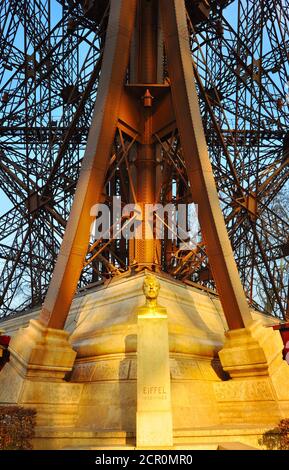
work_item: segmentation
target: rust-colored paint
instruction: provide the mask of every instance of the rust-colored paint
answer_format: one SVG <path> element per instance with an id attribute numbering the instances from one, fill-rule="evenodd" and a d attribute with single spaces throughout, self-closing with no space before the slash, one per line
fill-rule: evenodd
<path id="1" fill-rule="evenodd" d="M 90 130 L 85 154 L 75 195 L 74 201 L 63 241 L 40 317 L 40 321 L 45 325 L 51 328 L 63 328 L 74 296 L 88 247 L 90 226 L 92 221 L 90 214 L 91 207 L 100 201 L 114 137 L 118 121 L 120 101 L 129 59 L 130 44 L 135 22 L 135 14 L 138 0 L 111 0 L 111 6 L 105 46 L 102 71 L 92 124 Z"/>
<path id="2" fill-rule="evenodd" d="M 193 79 L 193 69 L 189 43 L 184 0 L 162 0 L 151 2 L 144 0 L 112 0 L 101 76 L 94 114 L 74 202 L 61 249 L 40 318 L 41 323 L 51 328 L 63 328 L 65 323 L 81 272 L 88 246 L 91 221 L 90 210 L 93 205 L 100 201 L 114 137 L 117 128 L 136 137 L 137 147 L 136 165 L 137 169 L 136 188 L 136 200 L 141 204 L 156 202 L 156 150 L 158 143 L 155 133 L 158 129 L 163 136 L 177 128 L 179 132 L 194 201 L 199 205 L 200 222 L 212 271 L 230 330 L 250 325 L 252 319 L 237 269 L 219 202 L 202 124 L 196 88 Z M 154 262 L 157 249 L 155 240 L 142 240 L 135 252 L 137 263 L 149 266 Z M 158 17 L 158 7 L 161 11 L 164 40 L 168 62 L 170 85 L 162 83 L 160 76 L 160 25 Z M 130 84 L 124 83 L 130 58 Z"/>
<path id="3" fill-rule="evenodd" d="M 200 225 L 207 249 L 210 264 L 227 321 L 230 329 L 238 329 L 250 324 L 252 319 L 234 258 L 218 197 L 201 118 L 196 88 L 193 78 L 194 74 L 189 43 L 185 5 L 183 0 L 160 0 L 162 14 L 165 46 L 167 54 L 173 104 L 190 183 L 194 202 L 198 204 Z"/>

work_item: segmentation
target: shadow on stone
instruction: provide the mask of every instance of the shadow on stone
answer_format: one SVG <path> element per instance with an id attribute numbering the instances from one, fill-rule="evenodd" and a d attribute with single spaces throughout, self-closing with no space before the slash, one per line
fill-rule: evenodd
<path id="1" fill-rule="evenodd" d="M 132 334 L 125 337 L 125 356 L 120 363 L 119 372 L 119 398 L 121 430 L 126 432 L 126 445 L 135 445 L 136 419 L 137 393 L 136 370 L 136 352 L 137 335 Z"/>
<path id="2" fill-rule="evenodd" d="M 8 349 L 4 349 L 6 350 L 3 350 L 3 354 L 1 358 L 0 359 L 0 371 L 4 368 L 5 364 L 9 362 L 10 358 L 10 353 Z"/>
<path id="3" fill-rule="evenodd" d="M 223 370 L 220 360 L 217 358 L 215 358 L 211 360 L 211 365 L 216 374 L 222 381 L 226 381 L 230 380 L 230 377 L 228 373 Z"/>

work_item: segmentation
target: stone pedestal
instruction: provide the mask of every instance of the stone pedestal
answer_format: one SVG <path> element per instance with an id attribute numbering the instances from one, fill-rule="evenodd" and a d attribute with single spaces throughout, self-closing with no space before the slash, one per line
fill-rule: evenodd
<path id="1" fill-rule="evenodd" d="M 28 327 L 20 330 L 10 342 L 10 359 L 1 372 L 0 379 L 0 403 L 8 405 L 18 405 L 32 407 L 37 409 L 37 425 L 49 426 L 52 422 L 55 424 L 70 425 L 74 422 L 76 414 L 76 405 L 79 401 L 81 390 L 79 386 L 64 382 L 65 375 L 72 369 L 76 355 L 68 341 L 68 332 L 44 328 L 37 320 L 31 320 Z"/>
<path id="2" fill-rule="evenodd" d="M 72 334 L 69 338 L 67 332 L 45 329 L 40 323 L 32 321 L 14 337 L 18 322 L 23 325 L 32 319 L 32 314 L 8 319 L 0 325 L 8 334 L 12 333 L 10 362 L 0 371 L 0 403 L 31 407 L 37 410 L 35 449 L 91 448 L 98 447 L 136 445 L 138 398 L 137 382 L 143 380 L 138 377 L 137 351 L 144 336 L 140 330 L 138 318 L 145 300 L 143 289 L 145 273 L 119 278 L 102 286 L 91 289 L 75 298 L 66 327 Z M 239 442 L 256 447 L 265 432 L 276 427 L 281 418 L 289 416 L 289 367 L 282 358 L 279 332 L 256 324 L 248 329 L 225 333 L 227 326 L 218 298 L 192 286 L 171 279 L 161 274 L 155 274 L 161 286 L 158 297 L 159 304 L 165 308 L 166 312 L 158 306 L 161 316 L 167 312 L 170 359 L 170 379 L 174 437 L 174 448 L 184 449 L 195 445 L 199 448 L 209 448 L 223 442 Z M 154 357 L 161 361 L 160 343 L 164 346 L 164 332 L 158 340 L 150 317 L 148 337 L 154 339 L 146 344 L 152 349 L 149 366 L 152 381 L 148 385 L 155 388 L 167 375 L 161 371 L 161 365 L 154 365 Z M 155 412 L 162 411 L 161 440 L 150 436 L 150 447 L 169 447 L 169 435 L 164 433 L 169 428 L 163 418 L 169 408 L 152 409 L 157 421 L 150 419 L 147 430 L 157 429 L 160 415 Z M 253 318 L 267 325 L 277 321 L 252 311 Z M 150 394 L 158 396 L 161 389 L 152 389 Z M 167 320 L 154 318 L 164 325 Z M 156 367 L 158 374 L 152 374 L 152 367 Z M 145 415 L 149 415 L 148 408 L 143 408 Z M 224 374 L 223 368 L 232 376 Z M 33 313 L 37 319 L 39 311 Z M 222 366 L 218 357 L 219 350 Z"/>
<path id="3" fill-rule="evenodd" d="M 11 356 L 10 362 L 23 378 L 36 378 L 48 379 L 53 381 L 62 380 L 68 372 L 72 370 L 76 354 L 72 348 L 68 341 L 68 333 L 63 330 L 58 330 L 46 328 L 36 320 L 31 320 L 28 327 L 24 329 L 20 329 L 16 336 L 11 340 L 9 349 Z"/>
<path id="4" fill-rule="evenodd" d="M 168 329 L 168 321 L 166 309 L 158 306 L 153 311 L 145 307 L 138 308 L 138 323 L 137 327 L 138 335 L 137 358 L 137 448 L 171 447 L 173 443 L 172 412 L 171 401 L 170 372 Z"/>
<path id="5" fill-rule="evenodd" d="M 262 326 L 261 322 L 255 320 L 249 328 L 246 328 L 230 331 L 225 334 L 225 343 L 223 348 L 219 353 L 220 360 L 225 371 L 229 373 L 232 378 L 251 377 L 256 377 L 272 375 L 281 365 L 283 361 L 282 357 L 283 343 L 279 332 L 270 328 L 266 328 Z"/>
<path id="6" fill-rule="evenodd" d="M 253 322 L 251 326 L 247 328 L 227 332 L 224 347 L 219 353 L 222 366 L 232 379 L 215 385 L 216 398 L 219 404 L 220 422 L 233 424 L 248 423 L 262 424 L 277 423 L 280 419 L 289 417 L 289 393 L 288 389 L 289 379 L 289 367 L 282 357 L 283 344 L 279 332 L 270 328 L 266 328 L 259 322 Z"/>

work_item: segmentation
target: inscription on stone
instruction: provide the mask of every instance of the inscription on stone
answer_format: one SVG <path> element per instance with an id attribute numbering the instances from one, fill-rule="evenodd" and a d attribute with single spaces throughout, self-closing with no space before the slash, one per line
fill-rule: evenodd
<path id="1" fill-rule="evenodd" d="M 198 365 L 196 361 L 188 360 L 175 360 L 175 359 L 171 361 L 171 375 L 173 379 L 189 380 L 196 379 L 201 379 L 202 375 L 199 369 Z"/>
<path id="2" fill-rule="evenodd" d="M 130 361 L 128 360 L 108 360 L 110 361 L 97 362 L 95 365 L 94 371 L 90 381 L 94 381 L 93 382 L 105 380 L 126 380 L 128 376 Z"/>
<path id="3" fill-rule="evenodd" d="M 167 398 L 167 393 L 164 386 L 145 386 L 143 387 L 143 391 L 144 399 L 147 400 L 157 400 L 161 399 L 162 400 L 166 400 Z"/>
<path id="4" fill-rule="evenodd" d="M 246 380 L 248 381 L 229 381 L 221 383 L 216 383 L 214 386 L 216 397 L 219 402 L 257 400 L 255 401 L 264 400 L 272 400 L 273 398 L 272 390 L 268 382 L 264 381 Z"/>
<path id="5" fill-rule="evenodd" d="M 95 366 L 94 364 L 80 364 L 76 366 L 73 372 L 73 380 L 77 382 L 89 382 Z"/>

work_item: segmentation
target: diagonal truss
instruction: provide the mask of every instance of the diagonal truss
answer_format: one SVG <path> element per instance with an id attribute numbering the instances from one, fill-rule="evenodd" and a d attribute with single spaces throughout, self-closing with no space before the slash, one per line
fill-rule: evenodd
<path id="1" fill-rule="evenodd" d="M 47 290 L 70 211 L 89 130 L 99 79 L 109 7 L 109 1 L 78 1 L 34 0 L 20 1 L 1 1 L 0 20 L 0 163 L 2 210 L 0 214 L 0 252 L 2 270 L 0 280 L 1 315 L 7 315 L 41 303 Z M 250 305 L 284 318 L 288 309 L 288 260 L 289 252 L 288 229 L 288 164 L 289 160 L 288 107 L 286 100 L 288 77 L 288 1 L 268 0 L 235 0 L 237 1 L 186 2 L 188 25 L 190 29 L 192 58 L 207 142 L 223 212 L 242 282 Z M 162 176 L 156 181 L 159 202 L 186 202 L 192 197 L 178 132 L 167 134 L 163 132 L 154 135 L 159 144 L 158 169 Z M 180 249 L 180 240 L 164 240 L 156 253 L 156 263 L 176 278 L 215 289 L 205 243 L 200 237 L 200 244 L 191 251 Z M 116 135 L 102 196 L 109 202 L 114 195 L 121 195 L 124 202 L 132 202 L 136 183 L 135 156 L 133 149 L 135 137 L 122 128 Z M 135 267 L 131 249 L 125 241 L 109 239 L 89 248 L 79 287 L 99 282 Z M 4 193 L 10 204 L 4 203 Z"/>

